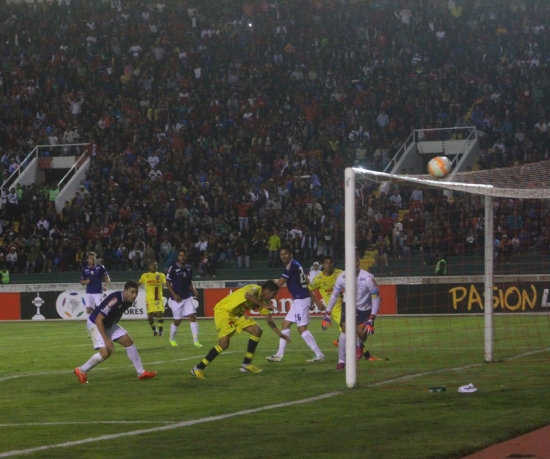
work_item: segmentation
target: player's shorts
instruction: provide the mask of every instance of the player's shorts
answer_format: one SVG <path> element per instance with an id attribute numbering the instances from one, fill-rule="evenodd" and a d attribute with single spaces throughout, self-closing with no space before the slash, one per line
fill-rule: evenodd
<path id="1" fill-rule="evenodd" d="M 101 293 L 86 293 L 85 295 L 85 299 L 86 307 L 94 309 L 95 307 L 99 306 L 103 299 L 103 294 Z"/>
<path id="2" fill-rule="evenodd" d="M 94 323 L 88 319 L 87 323 L 87 327 L 94 346 L 94 349 L 98 349 L 106 346 L 104 341 L 95 323 Z M 115 341 L 127 334 L 127 331 L 122 327 L 116 324 L 105 330 L 108 337 L 113 341 Z"/>
<path id="3" fill-rule="evenodd" d="M 309 309 L 311 305 L 311 297 L 301 299 L 295 299 L 292 301 L 292 305 L 286 316 L 284 320 L 294 323 L 298 326 L 307 326 L 309 323 Z"/>
<path id="4" fill-rule="evenodd" d="M 215 309 L 214 316 L 215 324 L 218 338 L 239 333 L 244 329 L 248 327 L 256 324 L 256 322 L 248 316 L 244 314 L 240 316 L 233 315 L 224 310 L 216 311 Z"/>
<path id="5" fill-rule="evenodd" d="M 367 310 L 356 310 L 356 324 L 360 324 L 363 323 L 368 320 L 369 317 L 371 313 L 371 309 Z M 341 315 L 340 326 L 342 329 L 342 324 L 345 323 L 345 303 L 343 303 L 342 306 L 341 311 Z"/>
<path id="6" fill-rule="evenodd" d="M 181 319 L 195 313 L 194 298 L 190 297 L 178 302 L 171 298 L 169 299 L 168 304 L 172 311 L 173 318 L 177 320 Z"/>
<path id="7" fill-rule="evenodd" d="M 338 302 L 334 307 L 331 312 L 332 318 L 333 318 L 333 322 L 338 325 L 340 332 L 342 332 L 343 331 L 341 326 L 342 306 L 341 302 Z"/>
<path id="8" fill-rule="evenodd" d="M 147 313 L 161 312 L 161 314 L 165 310 L 162 298 L 158 300 L 146 300 L 145 304 L 146 304 Z"/>

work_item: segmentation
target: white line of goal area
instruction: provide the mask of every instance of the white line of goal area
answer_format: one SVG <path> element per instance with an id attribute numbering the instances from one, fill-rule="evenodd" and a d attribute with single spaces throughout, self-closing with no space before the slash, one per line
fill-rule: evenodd
<path id="1" fill-rule="evenodd" d="M 150 428 L 100 436 L 50 445 L 46 445 L 22 450 L 14 450 L 0 453 L 0 458 L 5 457 L 9 457 L 43 451 L 58 448 L 63 448 L 114 439 L 164 431 L 232 418 L 280 408 L 304 404 L 334 397 L 346 393 L 348 390 L 342 390 L 327 393 L 316 396 L 303 399 L 264 406 L 252 409 L 244 410 L 226 414 L 173 423 L 172 424 Z M 407 375 L 378 382 L 366 385 L 365 387 L 377 387 L 389 384 L 408 380 L 420 377 L 447 372 L 459 371 L 479 367 L 484 363 L 476 363 L 474 364 L 429 371 Z M 514 360 L 542 352 L 549 352 L 550 348 L 523 353 L 502 360 L 509 361 Z"/>

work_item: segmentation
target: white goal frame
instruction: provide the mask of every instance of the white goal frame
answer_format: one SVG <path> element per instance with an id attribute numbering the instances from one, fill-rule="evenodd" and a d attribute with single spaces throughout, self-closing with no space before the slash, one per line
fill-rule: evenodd
<path id="1" fill-rule="evenodd" d="M 484 362 L 492 362 L 494 349 L 493 304 L 494 267 L 493 250 L 493 196 L 501 196 L 506 193 L 490 185 L 474 185 L 423 179 L 411 176 L 395 175 L 358 168 L 347 167 L 345 171 L 345 271 L 355 273 L 356 241 L 356 225 L 355 202 L 356 174 L 366 174 L 378 177 L 382 179 L 391 179 L 420 184 L 436 186 L 443 189 L 451 189 L 484 195 L 485 199 L 484 223 L 484 294 Z M 346 343 L 346 362 L 345 371 L 347 388 L 352 388 L 356 386 L 357 377 L 355 351 L 355 339 L 347 338 Z M 344 296 L 346 317 L 356 317 L 356 276 L 347 275 Z M 345 332 L 347 337 L 355 337 L 356 321 L 348 320 L 345 325 Z"/>

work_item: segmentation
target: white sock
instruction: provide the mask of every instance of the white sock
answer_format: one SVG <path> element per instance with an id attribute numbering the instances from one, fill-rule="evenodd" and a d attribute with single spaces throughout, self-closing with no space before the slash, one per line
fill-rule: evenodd
<path id="1" fill-rule="evenodd" d="M 276 355 L 283 357 L 286 347 L 287 341 L 281 338 L 280 339 L 279 344 L 279 348 Z M 284 329 L 280 331 L 280 332 L 288 337 L 290 337 L 290 329 Z"/>
<path id="2" fill-rule="evenodd" d="M 342 332 L 339 338 L 338 344 L 339 356 L 339 363 L 345 363 L 346 359 L 345 360 L 346 351 L 345 347 L 346 349 L 345 341 L 346 337 L 345 333 Z"/>
<path id="3" fill-rule="evenodd" d="M 315 353 L 318 358 L 323 357 L 324 357 L 324 355 L 318 346 L 315 339 L 309 330 L 305 330 L 301 335 L 301 336 L 309 347 Z"/>
<path id="4" fill-rule="evenodd" d="M 198 333 L 199 327 L 198 322 L 190 322 L 190 327 L 193 339 L 194 342 L 198 342 Z"/>
<path id="5" fill-rule="evenodd" d="M 80 368 L 81 371 L 85 373 L 100 363 L 104 360 L 99 352 L 97 352 L 83 365 Z"/>
<path id="6" fill-rule="evenodd" d="M 357 347 L 363 347 L 364 345 L 362 340 L 358 337 L 356 339 L 356 343 Z"/>
<path id="7" fill-rule="evenodd" d="M 139 354 L 136 347 L 135 348 L 135 344 L 132 345 L 126 348 L 126 351 L 129 359 L 130 359 L 134 366 L 136 370 L 138 375 L 142 374 L 144 370 Z"/>
<path id="8" fill-rule="evenodd" d="M 177 329 L 178 327 L 172 323 L 170 329 L 170 341 L 173 341 L 175 338 L 176 332 L 177 334 Z"/>

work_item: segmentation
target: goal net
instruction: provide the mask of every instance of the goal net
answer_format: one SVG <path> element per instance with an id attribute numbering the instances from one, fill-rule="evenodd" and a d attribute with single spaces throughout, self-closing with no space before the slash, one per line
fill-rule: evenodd
<path id="1" fill-rule="evenodd" d="M 439 181 L 428 175 L 397 175 L 357 168 L 346 168 L 345 176 L 345 271 L 355 271 L 355 250 L 361 254 L 361 267 L 374 274 L 380 287 L 382 304 L 375 328 L 376 332 L 366 343 L 370 353 L 385 362 L 383 377 L 405 381 L 414 374 L 427 383 L 453 382 L 447 375 L 494 362 L 518 366 L 513 370 L 540 372 L 538 362 L 548 362 L 550 346 L 550 309 L 548 263 L 550 252 L 550 160 L 516 167 L 458 173 Z M 353 388 L 361 371 L 374 371 L 377 362 L 355 361 L 355 340 L 346 339 L 346 385 Z M 346 317 L 354 317 L 356 291 L 355 276 L 346 276 Z M 354 323 L 346 323 L 346 336 L 355 336 Z"/>

